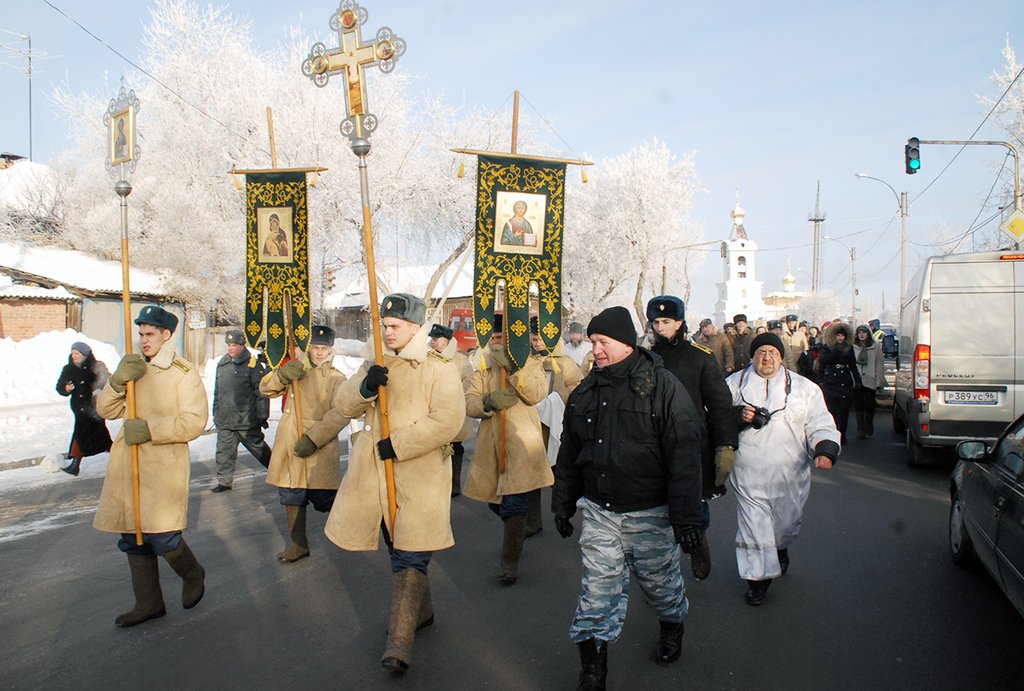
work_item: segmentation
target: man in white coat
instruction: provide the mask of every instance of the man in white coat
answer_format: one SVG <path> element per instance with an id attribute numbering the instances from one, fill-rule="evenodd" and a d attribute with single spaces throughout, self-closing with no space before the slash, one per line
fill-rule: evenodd
<path id="1" fill-rule="evenodd" d="M 770 332 L 756 336 L 751 345 L 751 364 L 727 379 L 740 420 L 739 443 L 731 476 L 737 502 L 736 554 L 739 573 L 747 582 L 746 603 L 754 606 L 762 604 L 773 578 L 783 575 L 789 567 L 788 549 L 799 533 L 804 507 L 809 494 L 811 465 L 823 469 L 831 469 L 840 452 L 840 436 L 826 407 L 820 387 L 784 367 L 785 346 L 778 336 Z"/>

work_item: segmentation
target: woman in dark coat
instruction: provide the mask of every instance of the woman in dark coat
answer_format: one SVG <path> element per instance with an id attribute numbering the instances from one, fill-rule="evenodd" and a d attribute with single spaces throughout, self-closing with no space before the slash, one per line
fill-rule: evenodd
<path id="1" fill-rule="evenodd" d="M 70 397 L 70 405 L 75 417 L 74 430 L 67 455 L 72 462 L 61 470 L 78 477 L 82 458 L 109 451 L 112 442 L 104 420 L 96 413 L 95 398 L 110 376 L 106 366 L 95 358 L 89 345 L 82 342 L 76 342 L 72 344 L 68 364 L 64 366 L 55 388 L 60 395 Z"/>
<path id="2" fill-rule="evenodd" d="M 852 346 L 853 332 L 849 325 L 836 321 L 825 330 L 823 346 L 816 364 L 818 372 L 819 384 L 823 392 L 827 408 L 832 415 L 837 428 L 841 434 L 842 444 L 846 443 L 846 431 L 849 413 L 855 391 L 862 385 L 856 359 Z"/>

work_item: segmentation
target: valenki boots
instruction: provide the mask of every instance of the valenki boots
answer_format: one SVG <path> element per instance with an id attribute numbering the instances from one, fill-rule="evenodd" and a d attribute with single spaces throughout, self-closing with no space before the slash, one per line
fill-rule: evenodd
<path id="1" fill-rule="evenodd" d="M 393 590 L 387 641 L 381 662 L 383 667 L 393 672 L 402 673 L 408 669 L 411 663 L 411 654 L 414 637 L 420 618 L 423 600 L 427 591 L 427 576 L 416 569 L 409 568 L 393 574 Z"/>
<path id="2" fill-rule="evenodd" d="M 529 504 L 527 516 L 525 537 L 528 538 L 537 534 L 543 530 L 541 503 L 541 489 L 539 488 L 526 493 Z"/>
<path id="3" fill-rule="evenodd" d="M 162 617 L 166 613 L 159 581 L 159 569 L 157 557 L 153 555 L 133 555 L 129 554 L 128 561 L 131 569 L 132 585 L 136 601 L 133 609 L 117 616 L 114 623 L 120 627 L 131 627 L 151 619 Z"/>
<path id="4" fill-rule="evenodd" d="M 291 543 L 289 549 L 278 554 L 278 560 L 285 564 L 295 562 L 310 555 L 306 530 L 307 505 L 300 506 L 286 505 L 287 519 Z"/>
<path id="5" fill-rule="evenodd" d="M 182 594 L 182 604 L 185 609 L 190 609 L 197 605 L 205 593 L 205 571 L 183 538 L 180 545 L 177 549 L 165 554 L 164 557 L 178 575 L 183 579 Z"/>
<path id="6" fill-rule="evenodd" d="M 508 517 L 504 521 L 503 543 L 501 557 L 501 570 L 498 580 L 504 584 L 509 585 L 514 584 L 517 579 L 519 560 L 522 552 L 526 529 L 526 514 L 517 514 Z"/>

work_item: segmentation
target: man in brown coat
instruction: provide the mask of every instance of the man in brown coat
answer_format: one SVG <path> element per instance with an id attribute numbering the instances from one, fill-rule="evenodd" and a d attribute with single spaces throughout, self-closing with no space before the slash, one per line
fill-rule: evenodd
<path id="1" fill-rule="evenodd" d="M 724 376 L 730 374 L 735 370 L 734 363 L 734 355 L 732 343 L 724 333 L 718 332 L 710 319 L 705 318 L 701 321 L 698 335 L 694 337 L 693 342 L 707 348 L 715 358 Z"/>
<path id="2" fill-rule="evenodd" d="M 733 363 L 736 372 L 745 368 L 750 362 L 750 346 L 755 335 L 754 331 L 748 326 L 747 315 L 740 313 L 733 316 L 733 321 L 736 331 L 736 335 L 732 340 L 734 359 Z"/>
<path id="3" fill-rule="evenodd" d="M 393 584 L 389 629 L 381 665 L 392 671 L 402 673 L 409 667 L 415 630 L 434 622 L 427 570 L 433 552 L 454 546 L 450 517 L 452 470 L 445 448 L 458 433 L 465 419 L 465 397 L 456 364 L 428 348 L 427 330 L 421 328 L 425 318 L 424 302 L 411 294 L 399 293 L 385 296 L 380 310 L 385 350 L 383 367 L 369 360 L 341 387 L 335 402 L 344 416 L 351 418 L 363 417 L 362 430 L 353 436 L 349 465 L 325 530 L 327 537 L 342 549 L 353 551 L 377 551 L 381 534 L 389 550 Z M 392 460 L 398 510 L 393 526 L 390 520 L 385 462 Z M 378 412 L 380 387 L 386 386 L 389 435 L 384 437 Z"/>
<path id="4" fill-rule="evenodd" d="M 188 443 L 202 434 L 209 415 L 205 388 L 194 366 L 179 357 L 170 341 L 178 322 L 177 316 L 156 305 L 144 306 L 136 320 L 141 353 L 124 356 L 98 397 L 97 412 L 107 420 L 125 418 L 127 410 L 126 393 L 128 382 L 134 382 L 136 417 L 126 419 L 112 446 L 94 525 L 99 531 L 119 533 L 118 548 L 128 556 L 136 602 L 132 610 L 118 615 L 114 622 L 120 627 L 129 627 L 166 614 L 159 578 L 158 555 L 162 555 L 183 580 L 182 605 L 189 610 L 203 598 L 205 573 L 182 536 L 187 520 L 190 462 Z M 142 545 L 136 543 L 131 448 L 138 446 Z"/>
<path id="5" fill-rule="evenodd" d="M 302 359 L 290 360 L 276 370 L 265 375 L 260 383 L 260 393 L 271 399 L 287 394 L 282 417 L 278 425 L 265 483 L 278 487 L 279 502 L 285 506 L 290 547 L 276 556 L 281 563 L 292 563 L 310 555 L 306 528 L 308 503 L 320 512 L 330 512 L 341 480 L 338 433 L 350 421 L 333 402 L 346 376 L 333 367 L 335 331 L 327 326 L 313 325 L 309 350 Z M 297 420 L 297 407 L 302 409 L 301 431 Z"/>
<path id="6" fill-rule="evenodd" d="M 474 456 L 467 479 L 465 496 L 488 504 L 504 523 L 499 581 L 508 586 L 516 582 L 525 533 L 529 504 L 528 493 L 539 488 L 552 486 L 554 479 L 544 445 L 539 416 L 535 406 L 548 395 L 548 387 L 540 357 L 530 356 L 523 368 L 517 370 L 506 352 L 501 324 L 497 322 L 481 370 L 475 373 L 473 382 L 466 394 L 466 413 L 481 420 Z M 500 448 L 502 432 L 504 436 L 504 446 Z M 501 386 L 504 372 L 505 386 Z"/>

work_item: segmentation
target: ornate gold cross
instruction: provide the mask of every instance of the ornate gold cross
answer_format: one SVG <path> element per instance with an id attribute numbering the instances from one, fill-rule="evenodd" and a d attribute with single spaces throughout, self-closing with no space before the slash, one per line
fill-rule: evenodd
<path id="1" fill-rule="evenodd" d="M 368 111 L 365 86 L 365 66 L 379 66 L 382 72 L 388 73 L 392 71 L 399 57 L 405 52 L 406 43 L 388 27 L 380 27 L 373 42 L 362 43 L 360 28 L 368 19 L 368 11 L 353 0 L 343 0 L 330 19 L 330 28 L 339 34 L 339 48 L 330 51 L 322 42 L 315 43 L 306 59 L 302 62 L 302 72 L 319 87 L 325 86 L 332 75 L 343 74 L 346 84 L 346 117 L 341 126 L 342 133 L 350 138 L 367 136 L 376 126 L 376 117 Z"/>

